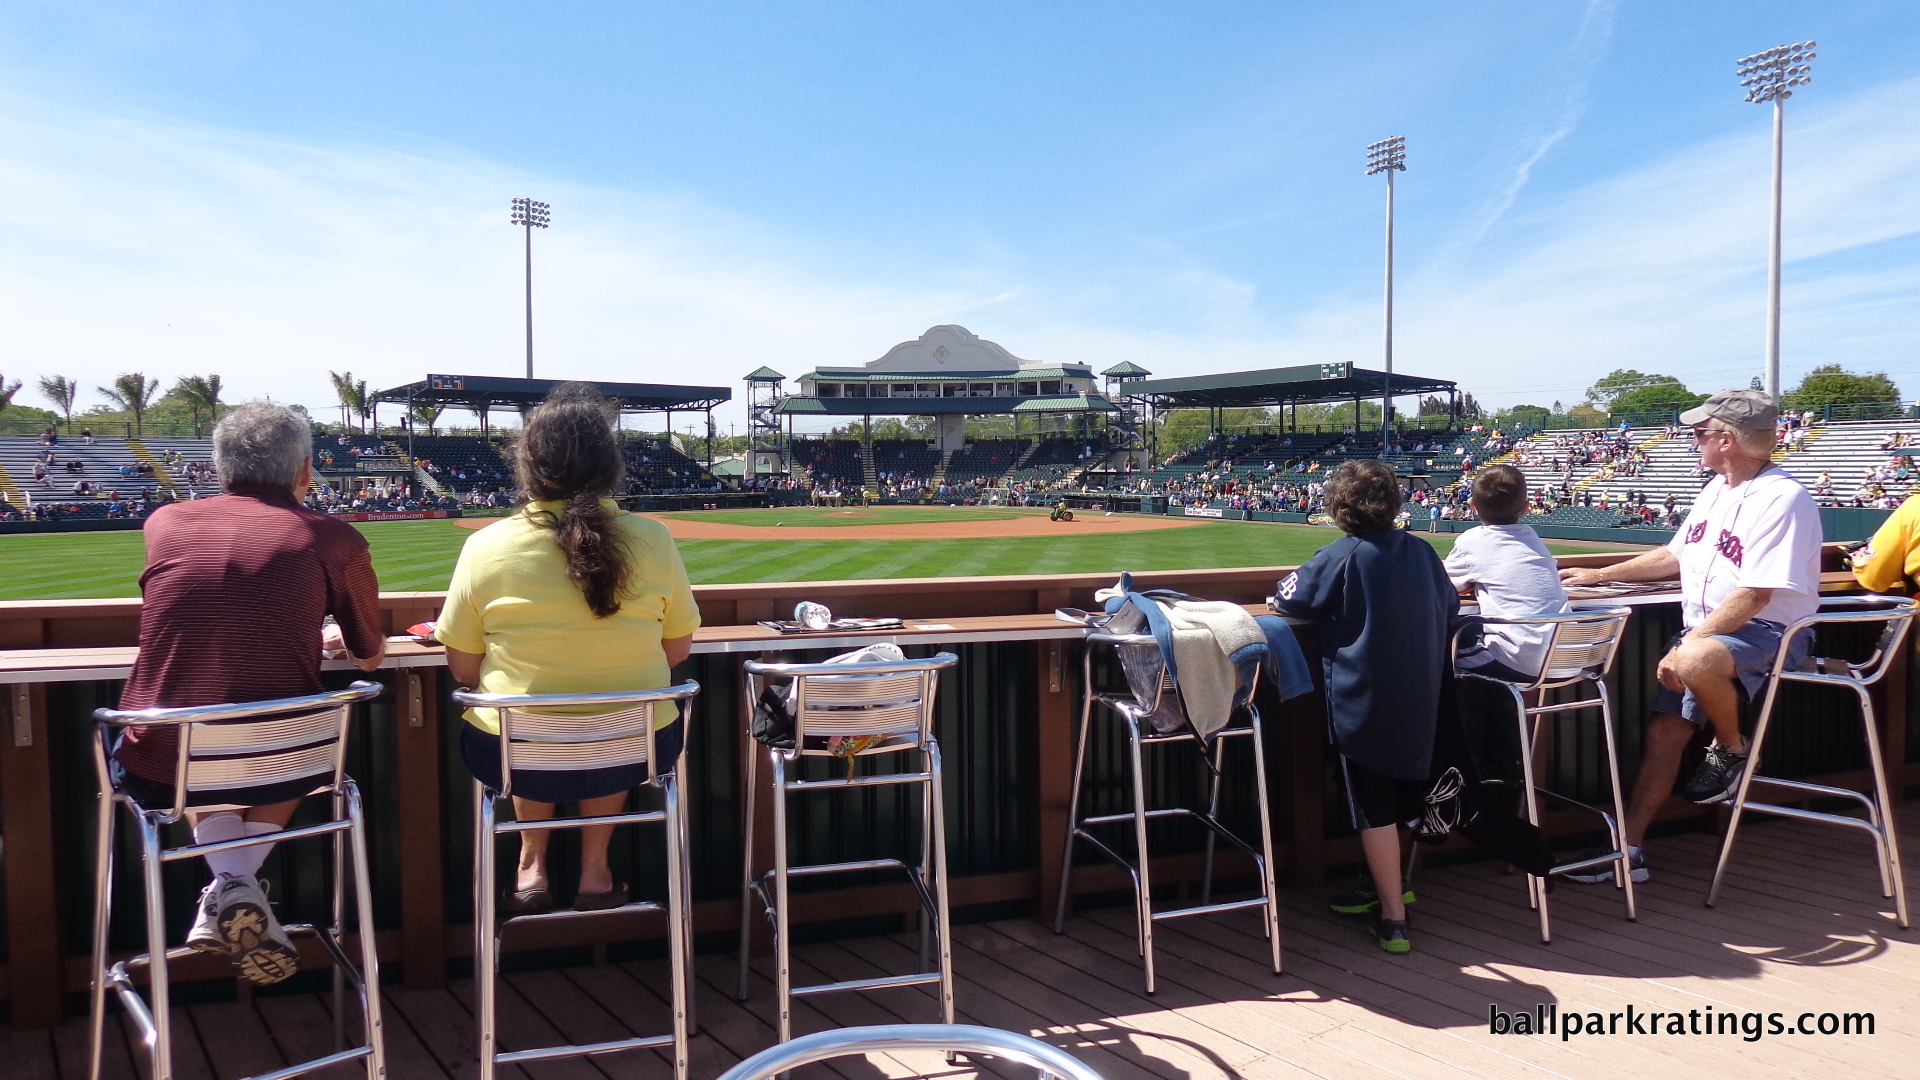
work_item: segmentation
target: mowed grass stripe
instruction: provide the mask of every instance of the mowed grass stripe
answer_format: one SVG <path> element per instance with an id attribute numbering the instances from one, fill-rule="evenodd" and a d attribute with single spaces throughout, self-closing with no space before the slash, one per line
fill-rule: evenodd
<path id="1" fill-rule="evenodd" d="M 772 531 L 768 540 L 682 540 L 677 542 L 694 583 L 734 583 L 906 577 L 946 577 L 1120 572 L 1126 570 L 1296 565 L 1339 534 L 1325 528 L 1284 524 L 1210 523 L 1177 529 L 1096 535 L 926 540 L 785 540 Z M 0 600 L 73 599 L 137 596 L 145 549 L 138 531 L 0 535 Z M 369 540 L 382 588 L 393 591 L 444 591 L 460 548 L 473 532 L 449 521 L 371 522 L 358 526 Z M 1443 553 L 1451 549 L 1452 535 L 1424 537 Z M 1594 550 L 1549 544 L 1559 552 Z"/>

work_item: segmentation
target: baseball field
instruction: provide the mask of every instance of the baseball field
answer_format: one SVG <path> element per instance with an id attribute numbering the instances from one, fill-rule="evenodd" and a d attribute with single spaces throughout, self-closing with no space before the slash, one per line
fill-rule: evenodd
<path id="1" fill-rule="evenodd" d="M 876 507 L 857 509 L 797 508 L 663 514 L 695 583 L 717 583 L 1074 573 L 1298 564 L 1339 534 L 1328 528 L 1289 524 L 1229 522 L 1080 512 L 1072 522 L 1052 522 L 1044 510 Z M 139 532 L 0 535 L 0 600 L 136 597 L 144 550 Z M 460 547 L 473 530 L 491 523 L 490 518 L 358 524 L 368 538 L 383 590 L 444 590 Z M 1429 537 L 1442 554 L 1451 548 L 1452 536 Z M 1555 552 L 1592 551 L 1593 545 L 1555 545 Z"/>

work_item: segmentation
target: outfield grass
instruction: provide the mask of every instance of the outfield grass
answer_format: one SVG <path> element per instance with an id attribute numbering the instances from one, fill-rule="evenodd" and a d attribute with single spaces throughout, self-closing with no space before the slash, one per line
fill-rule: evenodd
<path id="1" fill-rule="evenodd" d="M 1023 538 L 847 541 L 782 539 L 771 532 L 768 540 L 680 540 L 679 545 L 693 582 L 714 583 L 1081 573 L 1298 564 L 1339 534 L 1322 527 L 1267 523 L 1208 523 L 1185 528 L 1115 534 Z M 0 599 L 63 599 L 137 596 L 144 553 L 139 532 L 0 535 Z M 385 590 L 443 591 L 459 551 L 472 531 L 445 520 L 366 523 L 358 526 L 371 542 L 375 569 Z M 1007 511 L 959 511 L 880 508 L 888 520 L 931 520 L 942 514 L 993 515 Z M 781 511 L 729 511 L 702 515 L 709 519 L 744 523 L 743 517 Z M 1443 553 L 1451 549 L 1452 535 L 1422 536 Z M 1594 549 L 1550 544 L 1560 554 Z M 842 518 L 849 523 L 875 523 L 875 518 Z"/>

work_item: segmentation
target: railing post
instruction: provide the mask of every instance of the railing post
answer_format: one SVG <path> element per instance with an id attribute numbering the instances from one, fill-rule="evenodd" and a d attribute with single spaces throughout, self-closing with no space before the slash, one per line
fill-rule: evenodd
<path id="1" fill-rule="evenodd" d="M 404 986 L 409 990 L 438 989 L 446 984 L 441 819 L 440 668 L 424 667 L 395 670 L 393 682 L 397 769 L 404 781 L 398 785 L 398 845 L 401 894 L 401 938 Z"/>
<path id="2" fill-rule="evenodd" d="M 6 722 L 0 734 L 0 832 L 5 852 L 4 890 L 6 898 L 7 976 L 12 1027 L 18 1030 L 57 1027 L 63 1019 L 62 918 L 60 854 L 54 810 L 53 783 L 54 757 L 48 733 L 44 684 L 0 686 L 0 709 L 4 709 Z"/>

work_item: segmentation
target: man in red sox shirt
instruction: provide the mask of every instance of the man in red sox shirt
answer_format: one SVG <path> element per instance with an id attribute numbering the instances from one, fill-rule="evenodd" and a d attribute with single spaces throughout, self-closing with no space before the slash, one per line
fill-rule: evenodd
<path id="1" fill-rule="evenodd" d="M 1674 788 L 1685 748 L 1706 728 L 1713 740 L 1703 764 L 1679 790 L 1684 797 L 1702 804 L 1728 800 L 1747 766 L 1749 752 L 1740 730 L 1741 703 L 1761 691 L 1787 626 L 1817 611 L 1822 531 L 1815 499 L 1798 481 L 1771 463 L 1777 407 L 1759 390 L 1726 390 L 1678 418 L 1690 428 L 1702 466 L 1715 474 L 1697 497 L 1680 529 L 1666 546 L 1612 567 L 1562 570 L 1565 585 L 1681 580 L 1685 631 L 1675 637 L 1658 666 L 1659 681 L 1625 829 L 1634 881 L 1648 880 L 1642 844 L 1652 818 Z M 1788 663 L 1795 666 L 1806 656 L 1810 635 L 1803 632 L 1790 646 Z M 1586 883 L 1612 882 L 1611 867 L 1568 877 Z"/>

